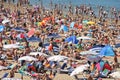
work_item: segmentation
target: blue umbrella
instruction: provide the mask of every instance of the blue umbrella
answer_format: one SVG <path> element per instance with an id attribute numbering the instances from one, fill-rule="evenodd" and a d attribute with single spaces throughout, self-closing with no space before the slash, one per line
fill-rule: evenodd
<path id="1" fill-rule="evenodd" d="M 73 22 L 70 24 L 70 28 L 74 28 L 75 22 Z"/>
<path id="2" fill-rule="evenodd" d="M 82 22 L 83 24 L 87 24 L 88 22 L 88 20 L 83 20 Z"/>
<path id="3" fill-rule="evenodd" d="M 71 42 L 75 44 L 77 44 L 79 40 L 77 40 L 76 36 L 71 36 L 67 38 L 66 37 L 65 42 Z"/>
<path id="4" fill-rule="evenodd" d="M 0 31 L 1 33 L 4 29 L 4 26 L 2 25 L 0 25 Z"/>
<path id="5" fill-rule="evenodd" d="M 41 40 L 42 39 L 32 36 L 34 37 L 27 38 L 27 41 L 30 42 L 40 42 Z"/>
<path id="6" fill-rule="evenodd" d="M 60 29 L 61 30 L 65 31 L 63 32 L 68 32 L 69 29 L 68 28 L 66 25 L 62 25 Z"/>

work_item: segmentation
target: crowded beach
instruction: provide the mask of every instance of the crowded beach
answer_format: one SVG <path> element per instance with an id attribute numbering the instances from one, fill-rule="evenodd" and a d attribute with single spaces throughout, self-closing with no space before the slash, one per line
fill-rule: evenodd
<path id="1" fill-rule="evenodd" d="M 14 0 L 0 0 L 0 80 L 120 80 L 120 42 L 120 12 L 115 8 L 111 8 L 108 14 L 103 6 L 99 6 L 98 15 L 95 14 L 93 8 L 90 6 L 85 5 L 77 6 L 73 7 L 72 5 L 59 7 L 61 6 L 56 4 L 55 5 L 51 3 L 51 9 L 46 9 L 42 4 L 39 6 L 37 5 L 33 6 L 29 5 L 29 0 L 19 0 L 15 5 Z M 67 9 L 66 12 L 62 9 Z M 109 13 L 111 17 L 108 16 Z"/>

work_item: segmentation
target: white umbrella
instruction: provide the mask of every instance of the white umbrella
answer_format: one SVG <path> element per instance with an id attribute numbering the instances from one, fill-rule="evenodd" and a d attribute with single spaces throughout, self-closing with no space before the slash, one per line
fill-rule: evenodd
<path id="1" fill-rule="evenodd" d="M 85 36 L 81 37 L 76 38 L 79 40 L 81 39 L 86 40 L 91 40 L 92 38 Z"/>
<path id="2" fill-rule="evenodd" d="M 49 56 L 47 54 L 40 52 L 30 52 L 29 56 L 30 55 L 31 55 L 35 56 L 39 54 L 39 56 Z"/>
<path id="3" fill-rule="evenodd" d="M 91 51 L 83 51 L 79 53 L 82 55 L 95 55 L 99 54 L 99 53 Z"/>
<path id="4" fill-rule="evenodd" d="M 8 45 L 3 45 L 3 48 L 7 49 L 14 48 L 19 48 L 21 47 L 17 44 L 6 44 Z"/>
<path id="5" fill-rule="evenodd" d="M 59 61 L 57 62 L 63 61 L 67 59 L 68 59 L 68 57 L 59 55 L 54 55 L 56 56 L 52 56 L 47 59 L 50 61 Z"/>
<path id="6" fill-rule="evenodd" d="M 81 65 L 74 70 L 70 75 L 71 76 L 77 75 L 83 72 L 83 71 L 88 69 L 89 65 L 87 64 L 83 65 Z"/>
<path id="7" fill-rule="evenodd" d="M 21 57 L 17 60 L 19 61 L 23 60 L 28 61 L 35 61 L 39 60 L 35 58 L 30 56 L 25 56 Z"/>
<path id="8" fill-rule="evenodd" d="M 5 24 L 11 21 L 7 19 L 6 19 L 2 21 L 2 24 Z"/>
<path id="9" fill-rule="evenodd" d="M 0 80 L 21 80 L 23 79 L 11 78 L 3 78 Z"/>
<path id="10" fill-rule="evenodd" d="M 116 71 L 118 72 L 114 72 L 109 75 L 112 77 L 118 79 L 120 79 L 120 72 Z"/>
<path id="11" fill-rule="evenodd" d="M 8 69 L 6 68 L 8 67 L 1 66 L 0 65 L 0 70 Z"/>
<path id="12" fill-rule="evenodd" d="M 89 49 L 89 51 L 98 52 L 100 52 L 102 48 L 103 47 L 99 47 L 95 48 Z"/>

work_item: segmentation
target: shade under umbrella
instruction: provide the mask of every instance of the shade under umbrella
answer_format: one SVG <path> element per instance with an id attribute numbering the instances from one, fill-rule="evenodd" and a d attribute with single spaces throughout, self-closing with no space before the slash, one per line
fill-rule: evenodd
<path id="1" fill-rule="evenodd" d="M 100 56 L 88 56 L 87 59 L 88 61 L 93 62 L 98 62 L 102 59 L 101 58 Z"/>
<path id="2" fill-rule="evenodd" d="M 80 67 L 75 68 L 75 70 L 69 75 L 72 76 L 77 75 L 83 72 L 83 71 L 88 69 L 89 65 L 87 64 L 83 65 L 78 66 Z"/>
<path id="3" fill-rule="evenodd" d="M 35 58 L 30 56 L 25 56 L 21 57 L 17 60 L 20 61 L 24 60 L 27 61 L 35 61 L 39 60 Z"/>
<path id="4" fill-rule="evenodd" d="M 59 55 L 54 55 L 56 56 L 52 56 L 47 59 L 50 61 L 59 61 L 57 62 L 63 61 L 67 59 L 68 59 L 68 57 Z"/>
<path id="5" fill-rule="evenodd" d="M 30 55 L 34 55 L 35 56 L 39 54 L 39 56 L 49 56 L 47 54 L 40 52 L 30 52 L 29 56 Z"/>

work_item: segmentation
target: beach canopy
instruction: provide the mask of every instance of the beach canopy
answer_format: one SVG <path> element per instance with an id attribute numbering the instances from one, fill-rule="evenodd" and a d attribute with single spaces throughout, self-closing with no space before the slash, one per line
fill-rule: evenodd
<path id="1" fill-rule="evenodd" d="M 72 71 L 71 75 L 70 73 L 70 76 L 74 76 L 79 74 L 82 73 L 83 73 L 83 71 L 88 69 L 89 65 L 87 64 L 83 64 L 85 65 L 80 65 L 80 66 L 74 69 L 74 71 Z"/>
<path id="2" fill-rule="evenodd" d="M 67 43 L 72 42 L 73 44 L 77 44 L 79 40 L 77 40 L 76 36 L 72 35 L 74 36 L 71 36 L 65 39 L 65 42 L 69 42 Z"/>
<path id="3" fill-rule="evenodd" d="M 112 47 L 110 45 L 106 45 L 103 49 L 102 47 L 102 50 L 101 50 L 99 55 L 104 56 L 115 56 L 115 54 Z"/>
<path id="4" fill-rule="evenodd" d="M 92 51 L 91 51 L 83 51 L 79 53 L 82 55 L 97 55 L 100 54 Z"/>
<path id="5" fill-rule="evenodd" d="M 36 56 L 36 55 L 43 56 L 49 56 L 47 54 L 40 52 L 30 52 L 29 56 L 30 55 L 33 56 L 31 55 Z"/>
<path id="6" fill-rule="evenodd" d="M 29 42 L 40 42 L 41 40 L 41 39 L 34 36 L 33 36 L 29 38 L 27 38 L 28 43 Z"/>
<path id="7" fill-rule="evenodd" d="M 50 61 L 57 61 L 58 62 L 63 61 L 68 59 L 68 57 L 59 55 L 53 55 L 55 56 L 51 56 L 47 59 Z"/>
<path id="8" fill-rule="evenodd" d="M 29 56 L 25 56 L 21 57 L 17 60 L 20 61 L 24 60 L 27 61 L 37 61 L 37 59 L 33 57 Z"/>

